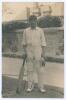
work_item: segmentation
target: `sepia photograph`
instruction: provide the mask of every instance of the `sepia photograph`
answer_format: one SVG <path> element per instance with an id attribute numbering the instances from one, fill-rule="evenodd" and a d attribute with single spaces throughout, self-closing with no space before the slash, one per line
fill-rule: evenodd
<path id="1" fill-rule="evenodd" d="M 64 98 L 64 2 L 2 2 L 2 92 L 2 98 Z"/>

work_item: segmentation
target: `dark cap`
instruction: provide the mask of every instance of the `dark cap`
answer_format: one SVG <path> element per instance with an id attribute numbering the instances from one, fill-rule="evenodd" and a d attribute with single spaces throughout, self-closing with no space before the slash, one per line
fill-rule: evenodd
<path id="1" fill-rule="evenodd" d="M 29 18 L 29 21 L 33 20 L 37 20 L 37 17 L 35 15 L 31 15 Z"/>

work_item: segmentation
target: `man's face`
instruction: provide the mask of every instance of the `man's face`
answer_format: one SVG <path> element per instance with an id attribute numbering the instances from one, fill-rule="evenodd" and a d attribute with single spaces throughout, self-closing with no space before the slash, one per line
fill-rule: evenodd
<path id="1" fill-rule="evenodd" d="M 29 20 L 30 27 L 33 29 L 35 29 L 37 25 L 37 20 L 31 20 L 30 22 Z"/>

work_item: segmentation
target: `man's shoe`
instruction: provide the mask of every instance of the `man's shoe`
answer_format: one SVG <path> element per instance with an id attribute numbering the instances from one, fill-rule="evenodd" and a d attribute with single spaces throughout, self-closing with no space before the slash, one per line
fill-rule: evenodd
<path id="1" fill-rule="evenodd" d="M 32 90 L 32 88 L 28 88 L 27 91 L 27 92 L 31 92 Z"/>
<path id="2" fill-rule="evenodd" d="M 34 84 L 32 84 L 32 86 L 27 88 L 27 92 L 31 92 L 33 90 L 34 86 Z"/>
<path id="3" fill-rule="evenodd" d="M 41 93 L 45 93 L 47 91 L 44 89 L 40 89 Z"/>

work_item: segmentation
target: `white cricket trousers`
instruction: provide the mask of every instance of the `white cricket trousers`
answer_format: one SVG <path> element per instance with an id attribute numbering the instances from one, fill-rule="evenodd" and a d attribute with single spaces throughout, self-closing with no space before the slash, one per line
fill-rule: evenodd
<path id="1" fill-rule="evenodd" d="M 39 48 L 37 49 L 33 48 L 31 53 L 30 49 L 29 51 L 28 49 L 27 56 L 27 77 L 28 83 L 28 87 L 31 87 L 34 82 L 34 70 L 37 74 L 38 78 L 38 84 L 39 88 L 42 88 L 44 85 L 43 81 L 44 79 L 44 68 L 42 68 L 41 61 L 41 52 Z"/>

